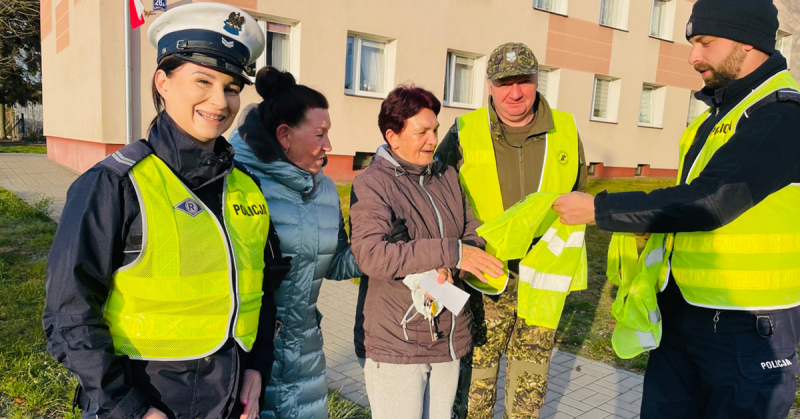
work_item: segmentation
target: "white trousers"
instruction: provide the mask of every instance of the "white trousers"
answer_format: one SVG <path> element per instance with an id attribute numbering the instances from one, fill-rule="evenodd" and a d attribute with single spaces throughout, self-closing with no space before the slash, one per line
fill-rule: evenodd
<path id="1" fill-rule="evenodd" d="M 364 369 L 366 387 L 373 419 L 450 419 L 456 392 L 459 374 L 459 361 L 428 364 L 399 364 L 379 363 L 366 358 Z"/>

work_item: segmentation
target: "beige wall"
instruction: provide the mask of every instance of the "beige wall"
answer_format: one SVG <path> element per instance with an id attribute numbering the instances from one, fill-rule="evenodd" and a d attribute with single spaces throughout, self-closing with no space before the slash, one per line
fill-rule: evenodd
<path id="1" fill-rule="evenodd" d="M 677 169 L 677 142 L 686 123 L 691 88 L 701 88 L 701 80 L 686 62 L 688 46 L 683 34 L 694 1 L 677 0 L 672 41 L 665 41 L 649 37 L 651 0 L 631 0 L 627 31 L 599 26 L 600 0 L 569 0 L 568 18 L 531 8 L 531 0 L 414 0 L 392 1 L 356 0 L 229 0 L 255 15 L 294 23 L 293 34 L 298 48 L 292 51 L 299 81 L 325 93 L 331 104 L 333 154 L 352 155 L 358 152 L 372 152 L 383 142 L 377 128 L 377 116 L 381 100 L 344 94 L 346 36 L 349 31 L 383 37 L 394 41 L 394 77 L 389 86 L 411 81 L 434 92 L 441 99 L 444 89 L 446 52 L 450 49 L 486 56 L 498 44 L 510 41 L 524 42 L 534 50 L 542 65 L 560 68 L 557 108 L 574 114 L 590 162 L 602 162 L 607 166 L 630 167 L 645 163 L 655 168 Z M 45 135 L 79 140 L 117 144 L 124 143 L 125 124 L 122 13 L 122 1 L 90 0 L 42 0 L 42 32 Z M 132 52 L 134 137 L 141 138 L 154 114 L 150 89 L 156 54 L 145 34 L 156 16 L 148 16 L 144 26 L 132 32 Z M 595 73 L 622 79 L 617 123 L 590 121 Z M 666 85 L 662 128 L 638 127 L 638 112 L 643 82 Z M 777 0 L 783 30 L 794 34 L 792 72 L 797 77 L 800 64 L 800 4 L 792 0 Z M 465 109 L 444 107 L 439 117 L 444 132 Z M 68 46 L 63 46 L 64 19 L 59 29 L 58 5 L 64 3 L 68 9 Z M 248 86 L 242 95 L 243 104 L 260 101 L 254 88 Z M 168 1 L 168 8 L 191 1 Z M 480 94 L 486 104 L 485 82 Z"/>

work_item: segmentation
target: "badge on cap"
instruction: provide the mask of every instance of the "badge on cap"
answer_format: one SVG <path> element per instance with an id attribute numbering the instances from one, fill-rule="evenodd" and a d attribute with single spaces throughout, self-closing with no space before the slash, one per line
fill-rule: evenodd
<path id="1" fill-rule="evenodd" d="M 228 32 L 234 35 L 238 36 L 240 31 L 245 23 L 245 17 L 241 16 L 241 14 L 237 12 L 231 12 L 227 20 L 224 21 L 224 29 Z"/>
<path id="2" fill-rule="evenodd" d="M 506 61 L 510 63 L 514 63 L 516 61 L 517 57 L 517 56 L 516 52 L 512 51 L 506 53 Z"/>
<path id="3" fill-rule="evenodd" d="M 693 26 L 692 21 L 690 21 L 687 23 L 686 30 L 686 37 L 689 38 L 692 36 Z"/>

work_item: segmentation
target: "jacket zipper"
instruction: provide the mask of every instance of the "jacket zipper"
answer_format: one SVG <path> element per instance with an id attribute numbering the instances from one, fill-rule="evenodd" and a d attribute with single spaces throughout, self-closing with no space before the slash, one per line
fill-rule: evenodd
<path id="1" fill-rule="evenodd" d="M 524 152 L 524 140 L 522 146 L 518 150 L 518 166 L 520 183 L 520 187 L 519 196 L 514 199 L 520 200 L 526 196 L 525 191 L 525 177 L 523 160 Z"/>
<path id="2" fill-rule="evenodd" d="M 439 229 L 440 234 L 440 238 L 444 239 L 443 225 L 441 216 L 432 196 L 427 190 L 424 185 L 424 173 L 419 178 L 419 184 L 422 189 L 428 196 L 436 215 L 437 219 L 437 225 Z M 454 350 L 453 340 L 453 336 L 455 328 L 456 322 L 456 317 L 455 313 L 451 312 L 451 329 L 448 341 L 449 345 L 449 349 L 451 357 L 454 361 L 457 360 Z"/>
<path id="3" fill-rule="evenodd" d="M 238 280 L 237 282 L 238 273 L 235 264 L 235 253 L 232 244 L 232 240 L 224 223 L 225 220 L 227 176 L 223 180 L 222 204 L 222 223 L 217 222 L 224 234 L 229 267 L 231 290 L 231 310 L 228 333 L 229 337 L 233 337 L 242 348 L 247 351 L 243 343 L 235 335 L 235 326 L 238 319 L 239 310 L 238 303 Z"/>

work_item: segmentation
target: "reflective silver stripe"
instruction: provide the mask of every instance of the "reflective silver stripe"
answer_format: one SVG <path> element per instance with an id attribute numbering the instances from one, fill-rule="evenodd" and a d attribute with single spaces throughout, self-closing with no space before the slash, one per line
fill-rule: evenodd
<path id="1" fill-rule="evenodd" d="M 559 236 L 555 235 L 548 241 L 550 241 L 547 247 L 551 252 L 557 256 L 560 256 L 566 244 Z"/>
<path id="2" fill-rule="evenodd" d="M 541 240 L 546 242 L 550 242 L 552 238 L 556 236 L 557 231 L 556 229 L 551 227 L 547 231 L 542 237 Z"/>
<path id="3" fill-rule="evenodd" d="M 569 290 L 572 278 L 571 276 L 564 275 L 550 274 L 539 272 L 535 272 L 531 284 L 531 288 L 552 291 L 567 293 Z"/>
<path id="4" fill-rule="evenodd" d="M 661 320 L 660 312 L 657 308 L 655 311 L 649 311 L 648 313 L 649 319 L 652 324 L 658 324 Z"/>
<path id="5" fill-rule="evenodd" d="M 566 242 L 566 247 L 576 247 L 578 248 L 583 247 L 584 237 L 585 234 L 584 231 L 578 231 L 571 233 Z"/>
<path id="6" fill-rule="evenodd" d="M 528 266 L 520 264 L 519 267 L 519 281 L 524 282 L 530 284 L 534 275 L 536 271 L 532 268 Z"/>
<path id="7" fill-rule="evenodd" d="M 644 350 L 651 350 L 657 348 L 657 343 L 654 334 L 651 332 L 642 332 L 638 330 L 635 330 L 639 341 L 639 343 Z"/>
<path id="8" fill-rule="evenodd" d="M 646 255 L 645 260 L 645 267 L 649 267 L 655 264 L 662 262 L 666 250 L 662 247 L 658 248 L 653 250 Z"/>
<path id="9" fill-rule="evenodd" d="M 114 153 L 113 152 L 112 156 L 115 160 L 122 164 L 129 165 L 127 166 L 132 166 L 136 163 L 135 161 L 124 156 L 118 151 Z"/>

